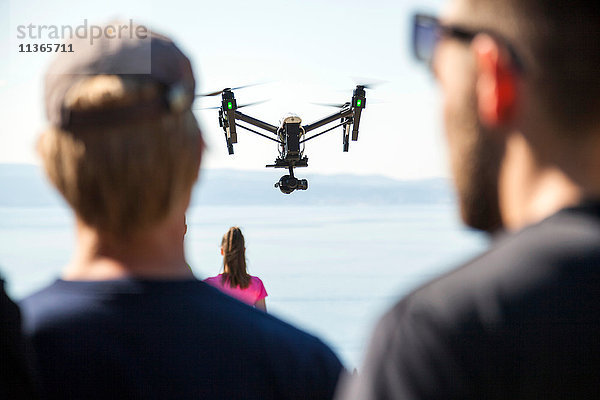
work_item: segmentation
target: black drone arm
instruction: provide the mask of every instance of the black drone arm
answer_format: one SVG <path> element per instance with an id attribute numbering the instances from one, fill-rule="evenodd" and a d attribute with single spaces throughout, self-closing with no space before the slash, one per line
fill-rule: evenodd
<path id="1" fill-rule="evenodd" d="M 353 115 L 352 108 L 342 110 L 337 113 L 333 114 L 322 119 L 307 125 L 303 126 L 304 132 L 306 133 L 313 130 L 337 120 L 349 117 Z"/>
<path id="2" fill-rule="evenodd" d="M 320 136 L 337 128 L 341 126 L 346 126 L 351 122 L 342 122 L 342 123 L 327 129 L 326 130 L 314 135 L 302 140 L 300 140 L 300 144 L 308 141 L 315 138 Z"/>
<path id="3" fill-rule="evenodd" d="M 242 121 L 275 134 L 277 134 L 278 129 L 277 127 L 257 119 L 244 114 L 237 110 L 235 110 L 235 119 Z"/>
<path id="4" fill-rule="evenodd" d="M 271 137 L 252 129 L 240 124 L 236 123 L 236 126 L 251 132 L 256 134 L 267 139 L 274 141 L 280 144 L 282 144 L 283 143 L 279 140 Z"/>

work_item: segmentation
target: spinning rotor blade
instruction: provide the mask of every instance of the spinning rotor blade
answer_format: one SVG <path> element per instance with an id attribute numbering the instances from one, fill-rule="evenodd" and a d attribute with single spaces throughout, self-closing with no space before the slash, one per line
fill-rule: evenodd
<path id="1" fill-rule="evenodd" d="M 261 85 L 268 83 L 269 82 L 258 82 L 260 83 L 255 83 L 231 88 L 231 90 L 236 90 L 251 87 Z"/>
<path id="2" fill-rule="evenodd" d="M 342 108 L 345 106 L 351 104 L 348 102 L 344 103 L 312 103 L 310 104 L 321 106 L 337 108 Z"/>
<path id="3" fill-rule="evenodd" d="M 193 110 L 205 110 L 218 109 L 222 107 L 220 106 L 216 106 L 212 107 L 208 107 L 196 108 Z"/>
<path id="4" fill-rule="evenodd" d="M 217 91 L 208 93 L 200 94 L 195 95 L 196 98 L 202 97 L 206 97 L 215 96 L 222 94 L 225 90 L 235 90 L 242 89 L 254 86 L 262 85 L 270 82 L 259 82 L 261 83 L 256 83 L 229 88 L 227 88 Z"/>
<path id="5" fill-rule="evenodd" d="M 271 100 L 261 100 L 263 101 L 259 101 L 245 104 L 237 106 L 238 109 L 241 108 L 255 105 L 265 103 Z"/>
<path id="6" fill-rule="evenodd" d="M 245 104 L 237 106 L 236 108 L 238 109 L 241 108 L 255 105 L 264 103 L 269 101 L 271 100 L 261 100 L 263 101 L 259 101 Z M 214 107 L 208 107 L 196 108 L 193 110 L 206 110 L 219 109 L 223 106 L 212 106 Z"/>
<path id="7" fill-rule="evenodd" d="M 200 94 L 196 94 L 195 97 L 197 98 L 202 97 L 206 97 L 220 95 L 222 92 L 223 94 L 224 89 L 219 91 L 208 93 Z"/>
<path id="8" fill-rule="evenodd" d="M 362 86 L 366 89 L 373 89 L 381 84 L 382 83 L 358 83 L 358 85 Z"/>
<path id="9" fill-rule="evenodd" d="M 362 86 L 366 89 L 373 89 L 378 86 L 380 86 L 383 84 L 387 83 L 387 81 L 382 80 L 364 79 L 366 78 L 356 77 L 352 77 L 352 78 L 356 84 Z"/>

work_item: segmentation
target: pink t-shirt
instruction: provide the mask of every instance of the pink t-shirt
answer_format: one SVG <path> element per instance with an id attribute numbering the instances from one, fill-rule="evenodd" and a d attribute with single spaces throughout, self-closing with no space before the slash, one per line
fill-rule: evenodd
<path id="1" fill-rule="evenodd" d="M 239 287 L 232 288 L 226 281 L 223 285 L 222 278 L 222 273 L 216 276 L 207 278 L 203 281 L 217 288 L 223 292 L 243 302 L 253 306 L 258 301 L 265 298 L 268 295 L 261 280 L 257 277 L 251 275 L 249 287 L 242 289 Z"/>

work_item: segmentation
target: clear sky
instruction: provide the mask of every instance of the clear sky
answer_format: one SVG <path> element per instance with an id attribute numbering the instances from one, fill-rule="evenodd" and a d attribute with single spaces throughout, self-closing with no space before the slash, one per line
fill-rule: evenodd
<path id="1" fill-rule="evenodd" d="M 43 73 L 53 55 L 42 53 L 18 54 L 19 43 L 43 43 L 43 41 L 17 39 L 17 25 L 63 25 L 100 24 L 117 19 L 134 21 L 171 36 L 192 60 L 201 93 L 227 87 L 267 81 L 272 83 L 236 91 L 238 104 L 266 99 L 270 102 L 244 109 L 246 113 L 275 125 L 286 112 L 298 114 L 307 124 L 335 110 L 309 104 L 313 102 L 349 102 L 353 88 L 358 82 L 383 81 L 387 83 L 367 92 L 367 107 L 363 114 L 358 142 L 351 142 L 349 153 L 342 153 L 341 127 L 306 144 L 305 154 L 309 157 L 308 173 L 379 174 L 401 179 L 413 179 L 448 175 L 441 122 L 441 111 L 437 87 L 429 72 L 412 59 L 409 46 L 410 19 L 414 11 L 438 12 L 443 4 L 443 0 L 251 0 L 190 1 L 176 0 L 114 0 L 90 1 L 53 0 L 0 0 L 0 116 L 2 123 L 0 134 L 0 162 L 35 163 L 34 140 L 45 124 L 42 97 Z M 234 156 L 228 156 L 222 131 L 218 124 L 216 110 L 198 110 L 197 113 L 209 147 L 203 167 L 257 170 L 274 161 L 277 154 L 276 144 L 244 131 L 240 131 Z M 218 106 L 219 97 L 201 99 L 194 107 Z"/>

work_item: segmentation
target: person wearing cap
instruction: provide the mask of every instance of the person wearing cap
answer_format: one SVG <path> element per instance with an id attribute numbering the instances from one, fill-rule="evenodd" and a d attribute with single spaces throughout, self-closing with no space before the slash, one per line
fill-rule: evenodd
<path id="1" fill-rule="evenodd" d="M 201 134 L 191 108 L 196 87 L 190 62 L 169 39 L 150 32 L 146 37 L 123 40 L 104 37 L 89 45 L 81 40 L 72 40 L 75 54 L 60 54 L 47 72 L 45 86 L 47 115 L 50 125 L 39 139 L 38 150 L 49 179 L 69 204 L 75 214 L 76 250 L 58 280 L 21 301 L 24 330 L 33 345 L 46 399 L 107 399 L 112 398 L 167 399 L 331 399 L 342 365 L 334 353 L 318 339 L 223 294 L 194 277 L 185 260 L 183 215 L 189 204 L 192 187 L 197 178 L 203 149 Z"/>

